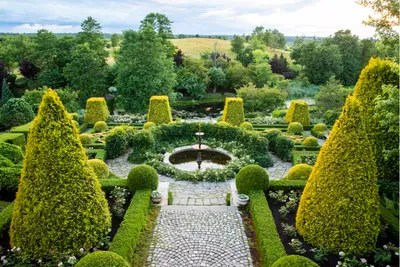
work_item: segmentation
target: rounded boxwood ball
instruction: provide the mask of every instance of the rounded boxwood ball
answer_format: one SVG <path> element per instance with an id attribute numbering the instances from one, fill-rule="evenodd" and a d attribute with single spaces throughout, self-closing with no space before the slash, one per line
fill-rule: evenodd
<path id="1" fill-rule="evenodd" d="M 253 131 L 253 127 L 251 123 L 249 122 L 243 122 L 240 126 L 240 128 L 242 128 L 249 131 Z"/>
<path id="2" fill-rule="evenodd" d="M 82 144 L 90 144 L 92 141 L 92 139 L 90 135 L 88 134 L 80 134 L 79 137 Z"/>
<path id="3" fill-rule="evenodd" d="M 287 132 L 297 134 L 301 134 L 303 131 L 303 127 L 301 123 L 297 122 L 294 122 L 290 123 L 287 129 Z"/>
<path id="4" fill-rule="evenodd" d="M 130 265 L 119 255 L 115 253 L 108 251 L 97 251 L 95 252 L 87 255 L 80 260 L 75 266 L 78 267 L 130 267 Z"/>
<path id="5" fill-rule="evenodd" d="M 318 142 L 317 138 L 313 137 L 308 137 L 303 141 L 303 145 L 306 146 L 317 146 L 319 145 Z"/>
<path id="6" fill-rule="evenodd" d="M 226 122 L 224 121 L 221 121 L 217 122 L 218 125 L 223 126 L 228 126 L 230 125 Z"/>
<path id="7" fill-rule="evenodd" d="M 155 169 L 150 166 L 146 165 L 142 164 L 144 165 L 138 165 L 131 169 L 129 173 L 127 183 L 129 190 L 133 193 L 137 190 L 147 189 L 152 190 L 156 190 L 158 186 L 158 182 L 159 180 L 158 175 Z"/>
<path id="8" fill-rule="evenodd" d="M 280 258 L 276 261 L 273 263 L 272 267 L 318 267 L 320 266 L 311 260 L 303 256 L 297 255 L 288 255 L 290 256 L 285 256 Z"/>
<path id="9" fill-rule="evenodd" d="M 253 164 L 244 167 L 240 170 L 236 176 L 236 185 L 239 193 L 244 194 L 249 194 L 249 190 L 261 190 L 266 191 L 269 186 L 269 176 L 265 169 L 258 165 Z"/>
<path id="10" fill-rule="evenodd" d="M 314 124 L 313 130 L 320 132 L 323 132 L 327 130 L 328 129 L 326 125 L 323 123 L 319 123 L 315 125 Z"/>
<path id="11" fill-rule="evenodd" d="M 103 121 L 99 121 L 94 124 L 94 129 L 96 132 L 100 132 L 108 130 L 107 129 L 107 123 Z"/>
<path id="12" fill-rule="evenodd" d="M 89 159 L 88 162 L 89 166 L 92 168 L 98 179 L 107 179 L 109 175 L 109 171 L 108 167 L 105 162 L 99 159 Z"/>
<path id="13" fill-rule="evenodd" d="M 156 126 L 157 125 L 153 122 L 147 122 L 143 125 L 143 129 L 145 129 L 145 130 Z"/>
<path id="14" fill-rule="evenodd" d="M 290 169 L 286 178 L 288 180 L 308 180 L 309 177 L 313 168 L 313 167 L 307 164 L 299 164 L 294 166 Z"/>

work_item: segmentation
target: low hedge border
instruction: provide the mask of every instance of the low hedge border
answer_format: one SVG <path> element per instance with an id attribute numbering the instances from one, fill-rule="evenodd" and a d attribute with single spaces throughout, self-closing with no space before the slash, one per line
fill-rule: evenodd
<path id="1" fill-rule="evenodd" d="M 23 133 L 25 136 L 26 139 L 28 134 L 29 128 L 33 125 L 33 121 L 32 121 L 28 123 L 20 126 L 18 126 L 11 128 L 11 133 Z"/>
<path id="2" fill-rule="evenodd" d="M 140 235 L 146 223 L 147 219 L 147 215 L 149 210 L 150 204 L 150 198 L 151 190 L 138 190 L 133 197 L 129 206 L 126 212 L 123 220 L 110 246 L 109 251 L 113 252 L 119 255 L 125 259 L 130 263 L 134 252 L 139 242 Z"/>
<path id="3" fill-rule="evenodd" d="M 293 166 L 298 165 L 296 164 L 307 163 L 302 161 L 304 160 L 301 159 L 302 156 L 313 156 L 317 157 L 319 153 L 319 151 L 292 151 L 292 162 Z"/>
<path id="4" fill-rule="evenodd" d="M 311 134 L 312 135 L 317 138 L 321 139 L 325 139 L 325 136 L 323 132 L 317 131 L 313 129 L 310 130 Z"/>
<path id="5" fill-rule="evenodd" d="M 87 149 L 87 154 L 95 154 L 94 159 L 99 159 L 104 161 L 106 160 L 107 152 L 105 149 Z"/>
<path id="6" fill-rule="evenodd" d="M 110 193 L 115 187 L 127 187 L 127 179 L 124 179 L 114 178 L 112 179 L 100 179 L 99 181 L 101 185 L 101 189 L 106 193 Z"/>
<path id="7" fill-rule="evenodd" d="M 320 151 L 321 147 L 322 146 L 312 146 L 298 145 L 294 145 L 294 148 L 293 149 L 297 151 Z"/>
<path id="8" fill-rule="evenodd" d="M 0 214 L 0 238 L 2 238 L 3 237 L 5 232 L 8 231 L 11 221 L 12 214 L 13 208 L 14 203 L 12 203 L 3 210 Z"/>
<path id="9" fill-rule="evenodd" d="M 0 134 L 0 142 L 4 142 L 16 145 L 22 147 L 20 148 L 24 148 L 26 144 L 26 139 L 24 134 L 22 133 L 4 133 Z"/>
<path id="10" fill-rule="evenodd" d="M 271 267 L 273 263 L 280 258 L 287 255 L 286 253 L 277 231 L 274 219 L 271 211 L 268 205 L 267 200 L 263 191 L 262 190 L 250 191 L 250 211 L 253 221 L 257 237 L 258 247 L 261 255 L 262 261 L 263 266 Z"/>
<path id="11" fill-rule="evenodd" d="M 87 123 L 83 123 L 83 124 L 79 126 L 78 131 L 79 129 L 79 133 L 83 133 L 88 127 L 88 124 Z"/>

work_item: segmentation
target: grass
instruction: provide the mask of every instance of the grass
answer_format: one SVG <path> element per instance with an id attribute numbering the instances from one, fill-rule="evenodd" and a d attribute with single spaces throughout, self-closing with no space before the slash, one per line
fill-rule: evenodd
<path id="1" fill-rule="evenodd" d="M 200 58 L 200 55 L 205 52 L 213 52 L 215 49 L 222 54 L 225 53 L 229 58 L 236 59 L 236 54 L 231 51 L 231 40 L 225 40 L 205 38 L 184 38 L 182 39 L 171 39 L 170 41 L 176 46 L 183 51 L 184 55 L 189 56 L 195 58 Z M 275 49 L 267 47 L 266 51 L 271 59 L 276 53 L 278 56 L 282 53 L 288 60 L 290 64 L 291 62 L 290 53 L 287 51 L 279 49 Z M 114 48 L 105 49 L 110 53 L 107 59 L 107 65 L 111 66 L 115 64 L 115 60 L 112 55 Z M 114 49 L 120 49 L 118 47 Z"/>

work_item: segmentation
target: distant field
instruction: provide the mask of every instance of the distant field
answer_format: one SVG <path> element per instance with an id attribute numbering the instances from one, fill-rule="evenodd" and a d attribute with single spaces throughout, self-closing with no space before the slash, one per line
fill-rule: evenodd
<path id="1" fill-rule="evenodd" d="M 183 51 L 184 55 L 196 58 L 200 58 L 201 53 L 214 51 L 214 47 L 216 44 L 216 50 L 220 53 L 225 53 L 229 58 L 236 59 L 236 54 L 231 51 L 231 45 L 229 40 L 225 40 L 205 38 L 184 38 L 182 39 L 175 39 L 169 40 L 176 46 Z M 289 62 L 293 62 L 290 58 L 290 52 L 278 49 L 267 48 L 267 52 L 271 58 L 276 54 L 280 55 L 282 53 L 287 58 Z M 115 62 L 114 58 L 111 56 L 112 48 L 107 50 L 111 53 L 107 61 L 108 65 L 113 65 Z"/>

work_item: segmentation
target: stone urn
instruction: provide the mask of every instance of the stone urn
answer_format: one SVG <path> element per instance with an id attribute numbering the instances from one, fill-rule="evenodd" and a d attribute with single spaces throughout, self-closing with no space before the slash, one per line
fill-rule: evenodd
<path id="1" fill-rule="evenodd" d="M 239 206 L 246 206 L 248 204 L 249 200 L 249 196 L 244 194 L 239 194 L 237 197 L 237 202 Z"/>
<path id="2" fill-rule="evenodd" d="M 152 191 L 151 195 L 151 199 L 152 203 L 157 204 L 161 203 L 162 199 L 162 194 L 160 192 L 156 191 Z"/>

